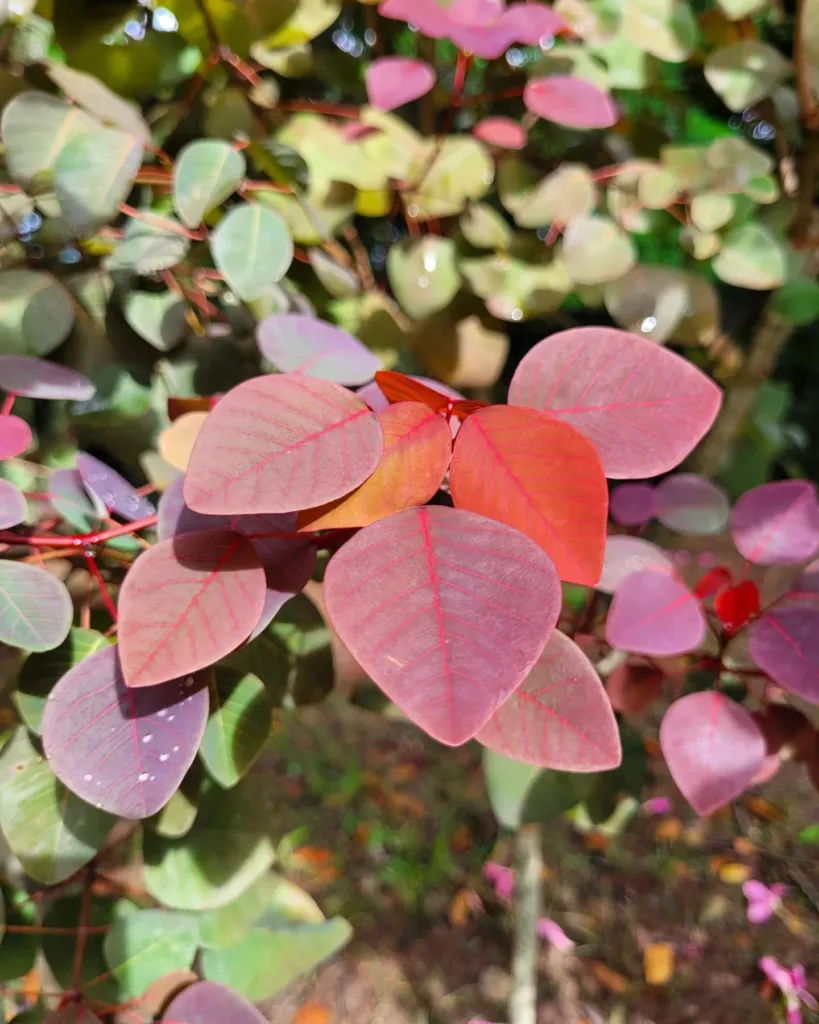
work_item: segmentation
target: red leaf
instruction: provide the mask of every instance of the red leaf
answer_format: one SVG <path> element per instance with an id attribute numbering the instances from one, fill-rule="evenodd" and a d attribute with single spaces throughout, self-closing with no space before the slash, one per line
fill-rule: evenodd
<path id="1" fill-rule="evenodd" d="M 390 406 L 378 415 L 384 434 L 384 449 L 381 460 L 373 474 L 355 491 L 333 503 L 301 512 L 298 519 L 300 529 L 316 530 L 334 528 L 362 527 L 413 505 L 422 505 L 432 498 L 441 485 L 448 469 L 452 452 L 452 441 L 449 426 L 439 414 L 419 402 L 402 402 Z"/>
<path id="2" fill-rule="evenodd" d="M 663 753 L 675 783 L 698 814 L 707 815 L 731 801 L 745 790 L 762 766 L 766 753 L 766 745 L 762 734 L 748 711 L 721 693 L 714 690 L 689 694 L 672 704 L 663 718 L 660 729 L 660 741 Z"/>
<path id="3" fill-rule="evenodd" d="M 475 400 L 460 400 L 453 402 L 452 408 L 452 415 L 462 421 L 480 409 L 489 407 L 489 403 Z"/>
<path id="4" fill-rule="evenodd" d="M 230 653 L 248 637 L 261 615 L 266 593 L 266 578 L 262 563 L 252 543 L 233 531 L 221 529 L 192 532 L 160 542 L 138 558 L 120 590 L 119 645 L 124 677 L 129 686 L 150 686 L 203 669 Z"/>
<path id="5" fill-rule="evenodd" d="M 626 663 L 615 668 L 608 677 L 606 683 L 606 691 L 613 707 L 616 711 L 627 714 L 641 714 L 662 696 L 663 686 L 663 673 L 646 665 L 633 665 Z"/>
<path id="6" fill-rule="evenodd" d="M 550 412 L 581 430 L 597 446 L 608 478 L 648 478 L 670 470 L 685 458 L 710 428 L 720 407 L 721 390 L 691 363 L 671 351 L 628 332 L 608 328 L 574 328 L 551 335 L 534 346 L 519 364 L 509 388 L 509 403 L 518 406 L 530 406 Z"/>
<path id="7" fill-rule="evenodd" d="M 703 600 L 711 596 L 723 588 L 730 585 L 732 581 L 731 575 L 728 569 L 719 566 L 710 570 L 702 576 L 696 585 L 693 589 L 694 595 L 700 599 Z"/>
<path id="8" fill-rule="evenodd" d="M 607 488 L 599 455 L 587 439 L 571 426 L 531 409 L 496 406 L 475 412 L 464 423 L 456 440 L 450 475 L 450 488 L 455 506 L 497 519 L 526 533 L 550 555 L 562 581 L 594 586 L 600 578 L 606 544 Z"/>
<path id="9" fill-rule="evenodd" d="M 727 632 L 732 633 L 737 631 L 748 622 L 750 618 L 758 614 L 760 609 L 760 597 L 757 585 L 752 580 L 745 580 L 733 587 L 729 587 L 719 591 L 714 598 L 714 611 Z"/>
<path id="10" fill-rule="evenodd" d="M 184 494 L 190 509 L 208 514 L 239 514 L 289 512 L 319 505 L 339 498 L 361 484 L 376 468 L 384 446 L 380 423 L 365 403 L 338 384 L 298 374 L 282 374 L 254 378 L 235 387 L 221 399 L 206 419 L 197 437 L 185 477 Z"/>
<path id="11" fill-rule="evenodd" d="M 324 594 L 329 617 L 340 638 L 367 673 L 414 722 L 441 742 L 454 747 L 472 737 L 526 676 L 538 658 L 556 622 L 561 600 L 560 587 L 551 562 L 539 547 L 516 530 L 472 513 L 441 506 L 408 509 L 363 529 L 331 559 L 325 575 Z"/>
<path id="12" fill-rule="evenodd" d="M 619 766 L 622 756 L 618 727 L 611 706 L 595 669 L 576 644 L 561 632 L 554 631 L 537 663 L 522 684 L 496 711 L 476 736 L 477 740 L 494 751 L 522 762 L 559 770 L 578 772 L 604 771 Z"/>
<path id="13" fill-rule="evenodd" d="M 418 401 L 439 412 L 445 411 L 450 403 L 450 399 L 417 380 L 395 371 L 387 371 L 375 372 L 375 382 L 390 402 L 413 401 Z"/>

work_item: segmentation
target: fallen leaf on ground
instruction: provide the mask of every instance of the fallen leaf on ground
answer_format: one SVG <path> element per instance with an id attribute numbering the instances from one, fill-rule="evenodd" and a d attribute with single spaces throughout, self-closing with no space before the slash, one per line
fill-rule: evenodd
<path id="1" fill-rule="evenodd" d="M 333 1024 L 334 1016 L 332 1012 L 325 1004 L 311 1000 L 303 1005 L 294 1015 L 292 1019 L 292 1024 Z"/>
<path id="2" fill-rule="evenodd" d="M 646 947 L 643 954 L 644 966 L 644 974 L 646 981 L 649 985 L 662 986 L 667 984 L 673 975 L 674 969 L 674 953 L 672 947 L 667 943 L 655 943 Z"/>
<path id="3" fill-rule="evenodd" d="M 743 883 L 751 877 L 751 869 L 748 865 L 740 863 L 726 863 L 719 869 L 719 876 L 721 880 L 727 884 L 738 885 Z"/>
<path id="4" fill-rule="evenodd" d="M 589 966 L 596 979 L 609 991 L 618 995 L 622 994 L 627 990 L 629 982 L 626 978 L 599 961 L 589 961 Z"/>

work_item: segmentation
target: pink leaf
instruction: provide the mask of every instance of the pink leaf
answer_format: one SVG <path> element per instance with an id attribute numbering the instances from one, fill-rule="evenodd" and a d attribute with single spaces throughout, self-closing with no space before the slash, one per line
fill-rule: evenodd
<path id="1" fill-rule="evenodd" d="M 410 508 L 364 528 L 332 558 L 326 571 L 324 592 L 327 610 L 334 629 L 364 670 L 413 721 L 437 740 L 453 747 L 473 737 L 502 702 L 518 687 L 535 663 L 555 625 L 562 595 L 555 571 L 547 555 L 528 537 L 509 527 L 473 513 L 441 506 Z"/>
<path id="2" fill-rule="evenodd" d="M 234 532 L 223 529 L 194 532 L 160 542 L 139 557 L 127 575 L 120 592 L 119 646 L 126 683 L 133 687 L 150 686 L 208 667 L 240 645 L 255 627 L 262 612 L 267 587 L 263 566 L 251 542 Z"/>
<path id="3" fill-rule="evenodd" d="M 483 745 L 501 754 L 526 763 L 565 771 L 580 772 L 604 771 L 619 766 L 622 756 L 619 734 L 612 708 L 594 667 L 573 641 L 559 631 L 554 631 L 549 639 L 538 661 L 524 681 L 496 711 L 475 737 Z"/>
<path id="4" fill-rule="evenodd" d="M 670 576 L 674 576 L 674 566 L 670 555 L 652 543 L 641 538 L 621 535 L 607 537 L 606 547 L 602 574 L 596 589 L 606 593 L 613 594 L 624 580 L 633 573 L 649 570 L 657 571 Z"/>
<path id="5" fill-rule="evenodd" d="M 613 647 L 630 652 L 655 656 L 674 656 L 694 650 L 703 642 L 706 630 L 706 621 L 699 603 L 686 586 L 671 576 L 649 570 L 630 574 L 619 586 L 615 592 L 606 621 L 606 639 Z"/>
<path id="6" fill-rule="evenodd" d="M 86 401 L 93 397 L 96 392 L 95 385 L 84 375 L 70 368 L 34 357 L 17 355 L 2 355 L 0 359 L 0 388 L 15 395 L 39 399 Z"/>
<path id="7" fill-rule="evenodd" d="M 764 565 L 791 564 L 803 561 L 813 556 L 819 548 L 819 504 L 815 485 L 807 481 L 790 480 L 766 483 L 747 492 L 738 500 L 731 513 L 731 532 L 737 548 L 748 561 Z"/>
<path id="8" fill-rule="evenodd" d="M 507 150 L 520 150 L 526 147 L 528 137 L 527 133 L 520 123 L 508 117 L 497 116 L 483 119 L 473 126 L 473 134 L 488 145 Z"/>
<path id="9" fill-rule="evenodd" d="M 31 429 L 26 421 L 14 415 L 2 415 L 0 419 L 0 459 L 6 459 L 16 457 L 24 453 L 29 447 L 33 441 Z"/>
<path id="10" fill-rule="evenodd" d="M 701 815 L 708 815 L 741 794 L 750 783 L 765 759 L 765 741 L 755 722 L 746 710 L 717 690 L 690 694 L 673 703 L 666 712 L 660 727 L 660 741 L 663 753 L 674 781 L 696 812 Z"/>
<path id="11" fill-rule="evenodd" d="M 371 106 L 384 111 L 390 111 L 423 96 L 433 88 L 436 78 L 435 71 L 426 61 L 396 56 L 378 58 L 368 67 L 365 78 L 367 94 Z"/>
<path id="12" fill-rule="evenodd" d="M 94 496 L 110 511 L 129 522 L 134 522 L 152 515 L 156 512 L 154 505 L 145 497 L 138 494 L 135 488 L 119 474 L 100 460 L 85 453 L 80 453 L 77 458 L 77 467 L 85 487 Z"/>
<path id="13" fill-rule="evenodd" d="M 618 121 L 620 114 L 618 107 L 608 94 L 586 79 L 570 75 L 552 75 L 542 79 L 530 79 L 524 90 L 523 101 L 529 111 L 544 119 L 568 127 L 580 129 L 609 128 Z"/>
<path id="14" fill-rule="evenodd" d="M 154 815 L 174 794 L 196 755 L 208 717 L 208 688 L 192 676 L 145 690 L 133 690 L 125 685 L 117 647 L 107 647 L 88 656 L 61 678 L 47 700 L 42 719 L 42 734 L 46 756 L 57 777 L 80 798 L 121 818 L 140 819 Z"/>
<path id="15" fill-rule="evenodd" d="M 654 516 L 664 525 L 680 533 L 702 535 L 718 534 L 727 524 L 730 512 L 730 504 L 724 490 L 702 476 L 690 473 L 680 473 L 669 477 L 656 487 Z"/>
<path id="16" fill-rule="evenodd" d="M 761 617 L 751 628 L 749 643 L 749 653 L 759 667 L 784 689 L 799 696 L 813 704 L 819 704 L 819 606 L 800 603 L 788 606 L 776 607 Z"/>
<path id="17" fill-rule="evenodd" d="M 646 524 L 652 517 L 654 513 L 654 489 L 651 485 L 642 483 L 626 483 L 618 486 L 612 490 L 609 509 L 610 517 L 617 523 L 623 526 L 640 526 Z"/>
<path id="18" fill-rule="evenodd" d="M 383 367 L 382 360 L 355 338 L 340 328 L 311 316 L 300 314 L 272 314 L 261 321 L 257 328 L 257 344 L 262 355 L 281 372 L 296 372 L 350 386 L 360 385 L 373 379 L 375 372 Z"/>
<path id="19" fill-rule="evenodd" d="M 185 477 L 184 492 L 186 503 L 196 511 L 212 514 L 284 513 L 317 506 L 339 498 L 361 484 L 377 467 L 383 448 L 383 434 L 378 419 L 363 402 L 337 384 L 295 373 L 253 378 L 228 391 L 208 416 L 197 437 Z"/>
<path id="20" fill-rule="evenodd" d="M 22 523 L 26 518 L 28 510 L 26 499 L 21 491 L 15 485 L 8 481 L 0 479 L 0 529 L 8 529 Z"/>
<path id="21" fill-rule="evenodd" d="M 667 349 L 616 328 L 573 328 L 547 337 L 532 348 L 518 366 L 509 388 L 509 402 L 552 412 L 586 434 L 600 452 L 608 478 L 648 478 L 670 470 L 685 458 L 709 429 L 719 411 L 721 390 L 691 363 Z"/>
<path id="22" fill-rule="evenodd" d="M 238 994 L 225 986 L 209 981 L 199 981 L 187 987 L 173 999 L 166 1009 L 161 1020 L 170 1024 L 266 1024 L 266 1018 L 254 1007 Z"/>

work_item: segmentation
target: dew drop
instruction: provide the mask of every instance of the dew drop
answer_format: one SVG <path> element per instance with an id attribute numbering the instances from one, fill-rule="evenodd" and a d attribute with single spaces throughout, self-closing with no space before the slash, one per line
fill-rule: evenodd
<path id="1" fill-rule="evenodd" d="M 85 782 L 91 782 L 93 778 L 92 774 L 85 774 L 83 778 Z"/>
<path id="2" fill-rule="evenodd" d="M 95 806 L 97 809 L 101 809 L 102 808 L 102 804 L 101 802 L 97 802 L 96 801 Z"/>
<path id="3" fill-rule="evenodd" d="M 173 750 L 174 753 L 179 751 L 179 746 L 175 746 L 174 745 Z"/>
<path id="4" fill-rule="evenodd" d="M 149 777 L 149 773 L 147 772 L 143 772 L 138 775 L 138 781 L 142 782 L 147 781 Z"/>
<path id="5" fill-rule="evenodd" d="M 170 722 L 172 722 L 174 720 L 175 716 L 173 715 L 169 715 L 168 720 Z"/>
<path id="6" fill-rule="evenodd" d="M 153 738 L 153 734 L 147 734 L 142 737 L 142 742 L 146 744 L 151 742 Z"/>
<path id="7" fill-rule="evenodd" d="M 165 718 L 167 715 L 167 709 L 162 708 L 157 711 L 157 717 L 161 718 Z"/>
<path id="8" fill-rule="evenodd" d="M 159 758 L 160 762 L 166 762 L 169 758 L 171 756 L 167 753 L 163 753 L 159 755 Z"/>

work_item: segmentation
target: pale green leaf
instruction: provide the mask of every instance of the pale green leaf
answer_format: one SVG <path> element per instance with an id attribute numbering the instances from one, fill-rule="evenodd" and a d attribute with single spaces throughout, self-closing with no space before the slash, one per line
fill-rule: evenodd
<path id="1" fill-rule="evenodd" d="M 127 322 L 137 334 L 159 351 L 166 352 L 177 346 L 183 339 L 187 330 L 186 313 L 186 302 L 182 297 L 171 291 L 155 292 L 136 290 L 128 293 L 123 302 L 123 314 Z"/>
<path id="2" fill-rule="evenodd" d="M 775 88 L 791 74 L 791 64 L 773 46 L 754 40 L 743 40 L 715 50 L 707 56 L 704 68 L 705 79 L 731 111 L 739 112 L 771 95 Z"/>
<path id="3" fill-rule="evenodd" d="M 21 562 L 4 560 L 0 562 L 0 641 L 11 646 L 34 652 L 46 651 L 56 647 L 66 638 L 70 627 L 73 611 L 72 603 L 65 585 L 55 576 L 38 566 Z"/>
<path id="4" fill-rule="evenodd" d="M 194 958 L 198 940 L 196 919 L 190 915 L 157 909 L 148 909 L 134 912 L 115 920 L 104 940 L 104 954 L 110 970 L 120 986 L 124 1000 L 139 999 L 152 983 L 171 971 L 189 968 Z"/>
<path id="5" fill-rule="evenodd" d="M 532 228 L 548 225 L 552 223 L 567 224 L 578 218 L 587 216 L 594 211 L 598 200 L 598 191 L 590 170 L 583 165 L 566 163 L 545 177 L 516 205 L 513 215 L 517 224 L 523 227 Z"/>
<path id="6" fill-rule="evenodd" d="M 686 60 L 694 48 L 697 38 L 697 23 L 689 4 L 684 0 L 623 0 L 622 32 L 625 39 L 633 45 L 663 61 L 678 63 Z"/>
<path id="7" fill-rule="evenodd" d="M 247 163 L 242 153 L 226 142 L 214 140 L 197 140 L 184 146 L 177 158 L 174 171 L 174 204 L 182 222 L 191 229 L 197 227 L 209 212 L 217 207 L 234 192 L 245 176 Z"/>
<path id="8" fill-rule="evenodd" d="M 242 674 L 220 667 L 212 671 L 211 698 L 211 712 L 200 748 L 200 754 L 209 773 L 219 785 L 226 789 L 233 787 L 244 777 L 260 753 L 270 733 L 272 706 L 265 687 L 261 680 L 252 673 Z"/>
<path id="9" fill-rule="evenodd" d="M 249 301 L 260 298 L 269 286 L 277 282 L 286 274 L 293 257 L 293 242 L 284 220 L 274 212 L 257 203 L 245 203 L 232 209 L 219 224 L 211 236 L 211 251 L 218 269 L 223 273 L 230 288 L 242 299 Z"/>
<path id="10" fill-rule="evenodd" d="M 71 331 L 75 315 L 71 295 L 50 273 L 26 269 L 12 269 L 0 272 L 0 353 L 46 356 L 61 344 Z"/>
<path id="11" fill-rule="evenodd" d="M 710 232 L 717 231 L 728 223 L 734 215 L 735 209 L 735 203 L 733 197 L 728 195 L 711 194 L 693 197 L 690 208 L 691 221 L 698 230 L 704 232 Z"/>
<path id="12" fill-rule="evenodd" d="M 759 223 L 751 222 L 730 231 L 723 240 L 721 250 L 712 262 L 713 270 L 722 281 L 740 287 L 758 290 L 768 290 L 780 287 L 787 279 L 788 259 L 786 246 L 770 229 Z"/>
<path id="13" fill-rule="evenodd" d="M 457 264 L 454 240 L 435 235 L 427 235 L 422 239 L 401 245 L 396 243 L 390 247 L 387 258 L 387 272 L 393 292 L 404 311 L 414 319 L 423 319 L 445 308 L 455 296 L 460 286 L 460 275 Z"/>
<path id="14" fill-rule="evenodd" d="M 64 219 L 78 232 L 85 233 L 115 218 L 132 187 L 142 161 L 143 143 L 132 136 L 113 129 L 100 129 L 95 132 L 76 136 L 61 149 L 54 168 L 54 186 Z"/>
<path id="15" fill-rule="evenodd" d="M 460 230 L 469 244 L 477 248 L 500 250 L 508 248 L 513 238 L 513 232 L 511 228 L 499 212 L 489 205 L 484 203 L 478 203 L 470 205 L 460 218 L 459 223 Z"/>
<path id="16" fill-rule="evenodd" d="M 47 72 L 49 76 L 68 98 L 74 101 L 88 113 L 109 126 L 146 141 L 150 139 L 150 131 L 138 107 L 134 104 L 124 100 L 95 77 L 51 60 L 47 65 Z"/>
<path id="17" fill-rule="evenodd" d="M 588 285 L 599 284 L 614 280 L 632 268 L 636 262 L 636 251 L 631 238 L 608 217 L 597 215 L 574 219 L 567 227 L 563 235 L 562 256 L 566 270 L 573 281 Z"/>
<path id="18" fill-rule="evenodd" d="M 509 829 L 516 829 L 522 822 L 522 811 L 526 796 L 534 781 L 541 771 L 538 767 L 511 759 L 484 747 L 483 752 L 483 768 L 489 800 L 493 811 L 500 824 Z"/>
<path id="19" fill-rule="evenodd" d="M 420 220 L 461 214 L 469 200 L 480 200 L 488 191 L 494 179 L 494 165 L 487 149 L 478 139 L 463 135 L 445 137 L 443 140 L 429 139 L 422 155 L 417 157 L 409 171 L 408 178 L 415 186 L 407 189 L 407 211 L 409 216 Z"/>
<path id="20" fill-rule="evenodd" d="M 0 127 L 7 165 L 11 176 L 25 187 L 32 185 L 42 187 L 48 183 L 60 153 L 74 139 L 85 134 L 94 134 L 99 131 L 99 124 L 79 107 L 42 92 L 33 91 L 20 94 L 9 102 L 3 111 Z"/>
<path id="21" fill-rule="evenodd" d="M 731 20 L 739 21 L 753 16 L 762 13 L 770 6 L 771 0 L 717 0 L 718 5 L 726 16 Z"/>
<path id="22" fill-rule="evenodd" d="M 295 12 L 280 29 L 262 41 L 264 48 L 274 49 L 297 46 L 310 42 L 331 26 L 338 16 L 342 6 L 340 0 L 300 0 Z"/>
<path id="23" fill-rule="evenodd" d="M 173 218 L 164 217 L 154 220 L 133 218 L 128 221 L 123 238 L 117 244 L 112 254 L 105 259 L 104 264 L 106 270 L 129 270 L 137 274 L 150 274 L 173 267 L 185 258 L 190 248 L 190 242 L 180 233 L 162 226 L 163 222 L 173 225 L 177 223 Z M 149 217 L 151 212 L 146 210 L 145 215 Z"/>
<path id="24" fill-rule="evenodd" d="M 179 23 L 179 32 L 188 41 L 205 53 L 209 53 L 213 44 L 202 9 L 203 3 L 221 43 L 241 57 L 246 58 L 253 43 L 263 39 L 274 32 L 290 18 L 297 8 L 297 0 L 243 0 L 242 4 L 234 0 L 163 0 L 163 5 L 175 14 Z"/>

